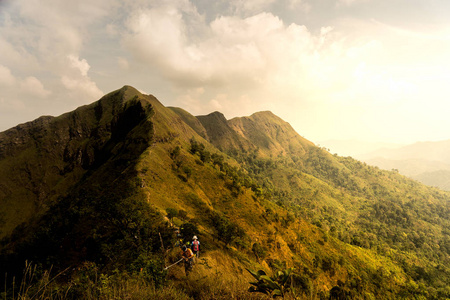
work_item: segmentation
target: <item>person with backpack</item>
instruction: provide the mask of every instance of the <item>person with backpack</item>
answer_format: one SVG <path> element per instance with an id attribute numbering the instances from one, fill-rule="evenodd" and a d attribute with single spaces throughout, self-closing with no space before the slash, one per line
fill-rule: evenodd
<path id="1" fill-rule="evenodd" d="M 184 261 L 185 271 L 187 277 L 192 269 L 193 263 L 193 259 L 195 256 L 190 248 L 189 248 L 184 245 L 182 248 L 182 258 Z"/>
<path id="2" fill-rule="evenodd" d="M 193 253 L 196 257 L 197 258 L 199 257 L 200 243 L 198 240 L 197 236 L 194 236 L 193 238 L 193 242 L 191 244 L 191 249 Z"/>

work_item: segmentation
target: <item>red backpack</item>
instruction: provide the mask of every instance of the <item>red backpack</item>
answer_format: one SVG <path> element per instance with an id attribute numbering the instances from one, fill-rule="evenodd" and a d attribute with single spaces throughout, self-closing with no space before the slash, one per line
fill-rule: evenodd
<path id="1" fill-rule="evenodd" d="M 199 247 L 199 242 L 196 240 L 192 242 L 193 247 L 193 251 L 198 251 Z"/>

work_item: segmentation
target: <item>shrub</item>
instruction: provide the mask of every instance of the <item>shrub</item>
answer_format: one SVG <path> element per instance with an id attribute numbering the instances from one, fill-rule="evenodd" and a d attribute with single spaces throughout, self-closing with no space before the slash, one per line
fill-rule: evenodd
<path id="1" fill-rule="evenodd" d="M 240 227 L 236 224 L 222 216 L 221 214 L 214 212 L 211 215 L 211 220 L 213 224 L 217 231 L 218 239 L 224 242 L 229 243 L 238 237 L 245 237 L 245 231 Z"/>
<path id="2" fill-rule="evenodd" d="M 167 215 L 167 216 L 171 221 L 172 222 L 173 222 L 173 218 L 178 216 L 178 210 L 177 210 L 173 208 L 168 208 L 166 209 Z"/>
<path id="3" fill-rule="evenodd" d="M 193 238 L 194 235 L 198 235 L 199 229 L 198 231 L 198 227 L 194 224 L 190 223 L 183 223 L 180 229 L 181 236 L 182 234 L 183 240 L 184 242 L 189 241 Z"/>
<path id="4" fill-rule="evenodd" d="M 258 281 L 249 283 L 252 285 L 248 290 L 250 292 L 258 292 L 263 293 L 269 295 L 274 298 L 279 297 L 284 298 L 285 294 L 289 288 L 288 284 L 288 280 L 293 269 L 292 267 L 287 269 L 278 271 L 270 277 L 262 270 L 255 272 L 248 269 L 246 270 Z"/>
<path id="5" fill-rule="evenodd" d="M 258 260 L 260 259 L 264 259 L 267 253 L 267 248 L 263 247 L 260 243 L 257 242 L 252 245 L 252 251 L 255 255 Z"/>
<path id="6" fill-rule="evenodd" d="M 132 263 L 130 268 L 133 273 L 137 273 L 145 280 L 149 282 L 153 282 L 154 286 L 157 288 L 163 285 L 166 279 L 167 272 L 164 268 L 164 260 L 160 256 L 154 255 L 150 255 L 142 254 Z"/>

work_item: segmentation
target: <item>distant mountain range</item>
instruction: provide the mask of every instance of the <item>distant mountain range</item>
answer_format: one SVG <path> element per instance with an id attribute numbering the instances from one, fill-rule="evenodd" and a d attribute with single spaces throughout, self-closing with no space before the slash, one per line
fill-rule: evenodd
<path id="1" fill-rule="evenodd" d="M 368 153 L 354 156 L 354 157 L 372 165 L 388 170 L 394 169 L 407 176 L 429 185 L 435 186 L 446 190 L 450 190 L 450 140 L 445 141 L 431 142 L 420 142 L 405 146 L 392 149 L 381 149 Z"/>
<path id="2" fill-rule="evenodd" d="M 409 145 L 404 145 L 389 143 L 363 142 L 356 140 L 327 140 L 319 143 L 319 146 L 325 147 L 332 153 L 337 153 L 338 155 L 349 156 L 385 170 L 395 170 L 404 175 L 428 185 L 434 186 L 446 190 L 450 190 L 450 140 L 434 142 L 420 142 Z"/>
<path id="3" fill-rule="evenodd" d="M 341 156 L 345 156 L 358 157 L 365 154 L 381 149 L 395 149 L 404 146 L 404 145 L 392 143 L 370 142 L 365 141 L 353 140 L 326 140 L 318 143 L 319 145 L 328 149 L 332 154 L 336 153 Z"/>

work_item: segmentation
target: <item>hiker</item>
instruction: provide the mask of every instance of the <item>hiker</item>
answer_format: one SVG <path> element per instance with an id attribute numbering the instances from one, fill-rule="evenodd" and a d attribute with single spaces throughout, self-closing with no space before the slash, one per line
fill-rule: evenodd
<path id="1" fill-rule="evenodd" d="M 191 249 L 185 246 L 183 246 L 182 249 L 182 257 L 184 261 L 185 270 L 186 276 L 187 276 L 192 269 L 192 263 L 194 256 L 194 255 Z"/>
<path id="2" fill-rule="evenodd" d="M 197 236 L 194 235 L 193 240 L 193 242 L 191 244 L 191 249 L 193 253 L 196 257 L 197 258 L 199 257 L 200 243 L 198 240 Z"/>
<path id="3" fill-rule="evenodd" d="M 182 247 L 184 243 L 183 244 L 183 239 L 179 239 L 175 244 L 176 247 L 180 247 L 181 248 Z"/>

